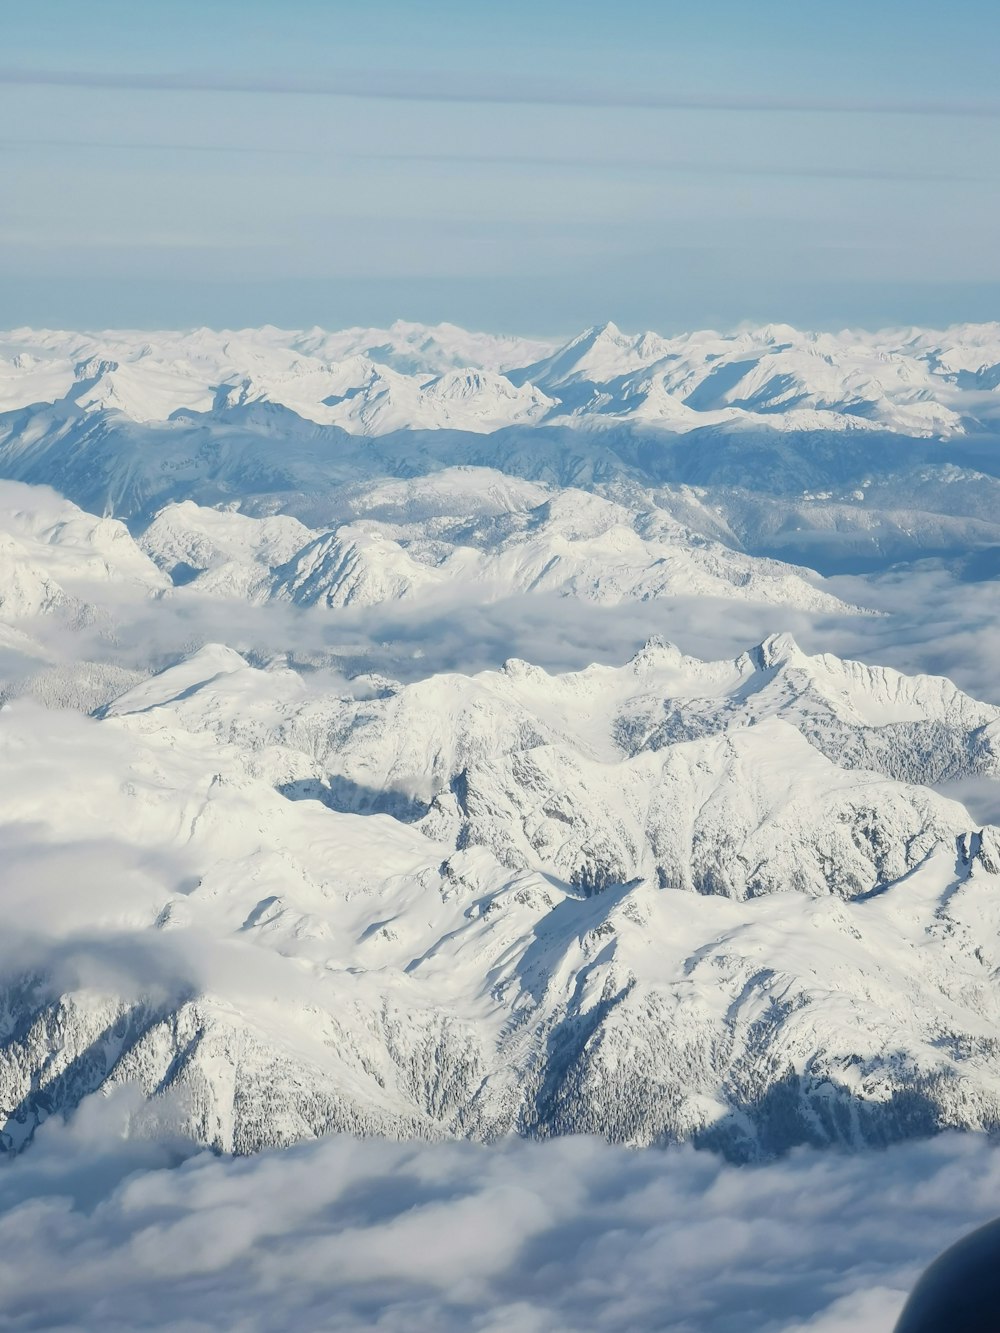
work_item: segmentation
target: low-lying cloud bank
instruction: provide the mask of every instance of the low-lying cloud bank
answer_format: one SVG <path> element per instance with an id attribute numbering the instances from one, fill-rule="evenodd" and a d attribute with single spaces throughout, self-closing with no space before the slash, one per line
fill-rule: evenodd
<path id="1" fill-rule="evenodd" d="M 69 626 L 57 617 L 38 617 L 23 626 L 33 637 L 22 645 L 0 643 L 0 697 L 46 670 L 51 675 L 44 701 L 59 703 L 56 677 L 79 678 L 81 662 L 113 671 L 155 671 L 213 640 L 259 659 L 286 653 L 296 662 L 331 665 L 347 676 L 371 670 L 408 682 L 442 671 L 473 672 L 498 666 L 511 655 L 553 671 L 577 670 L 595 661 L 621 665 L 652 635 L 667 637 L 690 654 L 709 660 L 733 657 L 773 632 L 791 632 L 808 653 L 830 652 L 914 673 L 947 674 L 965 691 L 990 702 L 1000 702 L 995 663 L 1000 640 L 1000 580 L 964 581 L 944 561 L 926 560 L 876 576 L 840 576 L 826 580 L 823 588 L 869 614 L 818 613 L 785 606 L 693 596 L 605 605 L 549 593 L 520 594 L 484 603 L 475 589 L 455 589 L 452 595 L 397 601 L 372 607 L 302 608 L 282 603 L 254 604 L 193 594 L 137 603 L 97 598 L 103 614 L 92 624 Z M 91 679 L 84 690 L 92 707 L 131 685 L 111 674 L 103 695 L 101 681 Z"/>
<path id="2" fill-rule="evenodd" d="M 887 1333 L 921 1267 L 959 1235 L 1000 1211 L 1000 1152 L 979 1138 L 951 1136 L 859 1156 L 800 1153 L 764 1167 L 736 1168 L 689 1149 L 631 1152 L 588 1139 L 518 1142 L 490 1148 L 463 1143 L 403 1144 L 338 1137 L 241 1160 L 185 1153 L 176 1145 L 108 1134 L 129 1116 L 128 1098 L 89 1100 L 69 1125 L 48 1122 L 29 1151 L 0 1171 L 0 1328 L 58 1330 L 379 1330 L 383 1333 L 576 1333 L 667 1329 L 683 1333 Z"/>

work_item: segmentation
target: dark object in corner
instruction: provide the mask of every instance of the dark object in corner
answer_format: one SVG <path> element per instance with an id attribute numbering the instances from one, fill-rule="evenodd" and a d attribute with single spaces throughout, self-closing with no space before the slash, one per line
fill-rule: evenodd
<path id="1" fill-rule="evenodd" d="M 917 1283 L 895 1327 L 895 1333 L 997 1333 L 1000 1328 L 1000 1218 L 969 1234 L 946 1251 L 929 1266 Z"/>

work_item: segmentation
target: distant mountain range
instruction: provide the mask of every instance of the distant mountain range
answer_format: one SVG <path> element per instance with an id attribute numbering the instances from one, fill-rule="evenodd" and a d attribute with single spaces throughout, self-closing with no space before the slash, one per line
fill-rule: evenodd
<path id="1" fill-rule="evenodd" d="M 288 407 L 306 420 L 371 437 L 405 429 L 489 432 L 508 426 L 583 424 L 598 429 L 626 423 L 687 433 L 700 427 L 765 427 L 771 430 L 885 430 L 917 436 L 957 434 L 995 426 L 999 418 L 1000 324 L 959 326 L 943 332 L 909 329 L 876 333 L 807 333 L 782 324 L 726 335 L 707 330 L 667 339 L 656 334 L 626 335 L 611 323 L 589 329 L 564 345 L 470 333 L 453 326 L 397 323 L 386 329 L 291 333 L 269 328 L 231 332 L 71 334 L 24 329 L 0 336 L 0 412 L 47 402 L 66 412 L 114 411 L 138 422 L 165 421 L 178 412 L 216 415 L 246 404 L 269 403 Z"/>
<path id="2" fill-rule="evenodd" d="M 170 501 L 233 508 L 252 516 L 290 515 L 321 535 L 363 519 L 410 523 L 410 532 L 382 533 L 405 550 L 386 556 L 388 585 L 407 587 L 424 577 L 411 566 L 418 549 L 408 516 L 365 512 L 364 494 L 393 479 L 406 483 L 450 473 L 437 501 L 458 518 L 485 478 L 476 473 L 456 491 L 458 469 L 486 469 L 548 488 L 586 489 L 630 510 L 657 515 L 648 531 L 667 521 L 735 551 L 789 561 L 827 573 L 868 571 L 902 559 L 949 555 L 989 572 L 999 543 L 1000 324 L 876 334 L 808 334 L 780 325 L 731 335 L 627 336 L 607 324 L 561 346 L 471 333 L 449 326 L 395 325 L 389 329 L 291 334 L 268 328 L 235 332 L 65 334 L 20 330 L 0 338 L 0 477 L 51 485 L 86 510 L 145 526 Z M 333 539 L 348 542 L 362 572 L 373 537 L 371 527 Z M 327 585 L 311 564 L 309 573 L 287 571 L 297 593 Z M 409 515 L 420 520 L 419 503 L 408 497 Z"/>

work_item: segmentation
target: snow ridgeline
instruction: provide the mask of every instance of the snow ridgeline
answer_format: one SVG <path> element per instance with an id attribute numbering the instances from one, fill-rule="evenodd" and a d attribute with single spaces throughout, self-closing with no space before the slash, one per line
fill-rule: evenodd
<path id="1" fill-rule="evenodd" d="M 377 518 L 362 516 L 327 533 L 311 531 L 289 515 L 260 519 L 183 502 L 163 508 L 138 538 L 142 549 L 171 577 L 206 595 L 260 602 L 273 600 L 320 607 L 372 606 L 394 601 L 454 595 L 459 590 L 481 602 L 527 593 L 553 593 L 607 605 L 679 596 L 720 598 L 788 606 L 824 613 L 852 610 L 824 589 L 811 571 L 742 553 L 696 534 L 665 512 L 654 508 L 635 510 L 583 491 L 523 485 L 519 494 L 502 496 L 505 507 L 471 517 L 462 511 L 471 499 L 465 489 L 500 482 L 499 476 L 482 469 L 453 469 L 437 477 L 436 513 Z M 354 502 L 377 510 L 388 488 L 378 485 Z M 419 486 L 406 487 L 411 498 Z"/>

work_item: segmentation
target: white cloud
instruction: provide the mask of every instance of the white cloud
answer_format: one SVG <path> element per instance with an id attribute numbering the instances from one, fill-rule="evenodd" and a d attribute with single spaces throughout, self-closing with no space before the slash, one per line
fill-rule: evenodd
<path id="1" fill-rule="evenodd" d="M 177 1166 L 178 1145 L 119 1136 L 136 1107 L 122 1095 L 91 1099 L 70 1123 L 47 1122 L 31 1150 L 0 1173 L 0 1329 L 366 1330 L 544 1333 L 663 1329 L 691 1333 L 886 1333 L 920 1269 L 940 1250 L 993 1213 L 1000 1186 L 1000 1154 L 980 1138 L 947 1137 L 862 1156 L 798 1153 L 779 1163 L 742 1169 L 689 1149 L 631 1152 L 585 1138 L 479 1146 L 466 1143 L 407 1144 L 337 1137 L 241 1160 L 196 1153 Z"/>

